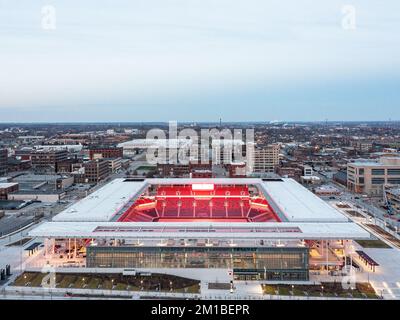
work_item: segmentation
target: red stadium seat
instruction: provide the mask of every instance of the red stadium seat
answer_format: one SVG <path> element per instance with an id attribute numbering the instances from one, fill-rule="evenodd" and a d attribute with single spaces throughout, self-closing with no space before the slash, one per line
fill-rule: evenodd
<path id="1" fill-rule="evenodd" d="M 230 221 L 242 221 L 244 220 L 257 222 L 280 221 L 270 207 L 266 199 L 259 197 L 251 197 L 247 186 L 215 185 L 213 190 L 197 190 L 193 191 L 191 185 L 178 186 L 172 185 L 170 186 L 159 186 L 155 191 L 152 198 L 144 196 L 140 198 L 122 215 L 118 221 L 135 221 L 139 222 L 152 221 L 157 221 L 158 219 L 175 221 L 184 220 L 218 219 L 216 220 L 226 219 Z"/>

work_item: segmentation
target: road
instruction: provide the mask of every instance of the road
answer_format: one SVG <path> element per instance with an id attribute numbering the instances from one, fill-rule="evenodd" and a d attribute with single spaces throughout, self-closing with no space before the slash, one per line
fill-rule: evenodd
<path id="1" fill-rule="evenodd" d="M 371 204 L 373 203 L 368 203 L 369 199 L 365 199 L 361 198 L 357 199 L 355 198 L 360 196 L 359 195 L 355 195 L 348 191 L 345 187 L 335 183 L 331 182 L 327 184 L 329 184 L 340 190 L 343 193 L 339 196 L 336 196 L 335 199 L 339 201 L 345 202 L 349 202 L 361 208 L 365 212 L 370 214 L 375 219 L 381 221 L 383 225 L 392 226 L 393 230 L 394 229 L 400 230 L 400 222 L 386 217 L 384 216 L 388 213 L 386 211 Z"/>

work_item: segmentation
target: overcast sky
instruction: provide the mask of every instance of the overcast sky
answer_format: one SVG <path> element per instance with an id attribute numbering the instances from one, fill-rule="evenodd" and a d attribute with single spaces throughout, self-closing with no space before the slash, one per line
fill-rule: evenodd
<path id="1" fill-rule="evenodd" d="M 317 120 L 400 120 L 400 0 L 325 1 L 305 0 L 48 0 L 0 0 L 0 121 L 218 121 L 221 116 L 224 121 Z M 343 5 L 352 5 L 356 10 L 356 30 L 342 28 Z M 45 18 L 41 9 L 46 5 L 54 6 L 56 15 L 55 29 L 43 29 L 52 22 Z"/>

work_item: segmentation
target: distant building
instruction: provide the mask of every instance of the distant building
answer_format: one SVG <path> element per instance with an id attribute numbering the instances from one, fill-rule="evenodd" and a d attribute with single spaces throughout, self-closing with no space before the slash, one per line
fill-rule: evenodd
<path id="1" fill-rule="evenodd" d="M 333 181 L 342 185 L 345 186 L 347 185 L 347 170 L 341 170 L 334 174 L 333 175 Z"/>
<path id="2" fill-rule="evenodd" d="M 168 177 L 189 177 L 190 173 L 190 165 L 188 164 L 157 164 L 157 171 L 159 176 L 167 178 Z"/>
<path id="3" fill-rule="evenodd" d="M 108 162 L 109 172 L 111 173 L 115 173 L 122 169 L 122 160 L 119 156 L 119 158 L 109 158 L 105 160 Z"/>
<path id="4" fill-rule="evenodd" d="M 7 161 L 8 173 L 12 172 L 25 171 L 30 169 L 31 167 L 31 161 L 29 160 L 25 160 L 17 159 L 13 157 L 9 157 Z"/>
<path id="5" fill-rule="evenodd" d="M 300 181 L 300 177 L 302 176 L 302 169 L 298 167 L 279 167 L 277 171 L 278 174 L 282 177 L 288 178 L 292 178 L 297 181 Z"/>
<path id="6" fill-rule="evenodd" d="M 57 164 L 66 161 L 68 157 L 68 152 L 65 150 L 50 150 L 46 151 L 42 150 L 38 150 L 31 153 L 31 159 L 32 167 L 39 170 L 57 172 Z"/>
<path id="7" fill-rule="evenodd" d="M 383 186 L 390 185 L 400 185 L 400 157 L 381 157 L 378 161 L 364 160 L 365 161 L 360 160 L 352 163 L 348 163 L 347 170 L 347 186 L 349 190 L 358 193 L 363 193 L 369 195 L 382 195 L 383 191 Z"/>
<path id="8" fill-rule="evenodd" d="M 301 176 L 300 180 L 302 184 L 307 184 L 312 185 L 319 184 L 321 183 L 321 179 L 317 176 L 310 175 L 312 176 Z"/>
<path id="9" fill-rule="evenodd" d="M 25 160 L 29 160 L 30 162 L 31 158 L 32 148 L 20 148 L 22 149 L 17 149 L 14 151 L 14 155 L 16 159 Z"/>
<path id="10" fill-rule="evenodd" d="M 313 175 L 313 170 L 311 166 L 309 166 L 305 165 L 304 167 L 303 165 L 303 176 L 308 177 L 314 176 Z"/>
<path id="11" fill-rule="evenodd" d="M 246 169 L 246 163 L 244 162 L 232 162 L 232 163 L 228 165 L 229 177 L 232 178 L 244 178 L 247 176 Z"/>
<path id="12" fill-rule="evenodd" d="M 373 143 L 371 141 L 365 140 L 354 140 L 353 142 L 352 140 L 351 146 L 354 147 L 357 151 L 362 152 L 369 152 L 371 151 L 373 147 Z"/>
<path id="13" fill-rule="evenodd" d="M 386 198 L 389 205 L 391 209 L 393 214 L 400 214 L 400 187 L 396 187 L 398 188 L 390 188 L 385 190 L 386 192 Z"/>
<path id="14" fill-rule="evenodd" d="M 280 146 L 276 144 L 270 145 L 263 147 L 256 147 L 254 151 L 254 155 L 253 170 L 256 173 L 264 173 L 275 172 L 279 164 L 279 160 Z"/>
<path id="15" fill-rule="evenodd" d="M 0 176 L 2 176 L 6 174 L 7 172 L 7 165 L 8 153 L 7 149 L 0 149 Z"/>
<path id="16" fill-rule="evenodd" d="M 32 147 L 35 149 L 44 151 L 59 150 L 66 150 L 66 151 L 74 153 L 82 151 L 83 147 L 83 145 L 81 144 L 70 144 L 72 145 L 64 144 L 52 144 L 48 145 L 36 145 Z"/>
<path id="17" fill-rule="evenodd" d="M 21 136 L 17 137 L 17 140 L 23 143 L 36 143 L 44 140 L 45 138 L 45 136 L 40 136 L 29 135 L 25 136 Z"/>
<path id="18" fill-rule="evenodd" d="M 105 146 L 107 147 L 90 147 L 89 150 L 89 156 L 91 160 L 99 159 L 104 158 L 122 158 L 123 156 L 123 148 L 121 147 L 111 147 Z"/>
<path id="19" fill-rule="evenodd" d="M 99 159 L 95 160 L 92 160 L 83 164 L 85 177 L 86 182 L 91 183 L 97 183 L 102 180 L 106 178 L 110 173 L 109 165 L 108 161 Z"/>
<path id="20" fill-rule="evenodd" d="M 7 200 L 8 198 L 8 194 L 13 192 L 18 191 L 19 187 L 18 183 L 0 183 L 0 200 Z"/>
<path id="21" fill-rule="evenodd" d="M 335 187 L 330 185 L 321 185 L 323 186 L 316 187 L 314 191 L 315 194 L 319 196 L 339 196 L 341 193 L 341 191 Z"/>
<path id="22" fill-rule="evenodd" d="M 118 147 L 123 147 L 123 154 L 128 157 L 134 156 L 143 151 L 149 151 L 158 154 L 159 159 L 159 163 L 163 163 L 168 162 L 170 155 L 175 154 L 177 150 L 184 148 L 189 148 L 192 144 L 191 140 L 180 138 L 182 139 L 137 139 L 118 144 Z M 164 152 L 163 156 L 161 156 L 161 152 Z"/>
<path id="23" fill-rule="evenodd" d="M 74 162 L 75 161 L 71 159 L 67 159 L 67 160 L 60 162 L 58 162 L 57 167 L 57 173 L 71 173 L 72 171 L 72 166 Z"/>
<path id="24" fill-rule="evenodd" d="M 63 198 L 66 194 L 65 189 L 69 188 L 74 183 L 73 177 L 60 175 L 40 174 L 24 174 L 13 178 L 13 182 L 18 183 L 18 190 L 8 194 L 8 200 L 22 201 L 35 200 L 46 202 L 56 202 Z"/>

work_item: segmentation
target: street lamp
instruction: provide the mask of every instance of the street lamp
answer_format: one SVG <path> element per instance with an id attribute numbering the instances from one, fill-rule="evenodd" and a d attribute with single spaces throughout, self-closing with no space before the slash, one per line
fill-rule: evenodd
<path id="1" fill-rule="evenodd" d="M 322 294 L 323 296 L 324 294 L 324 286 L 321 286 Z"/>

